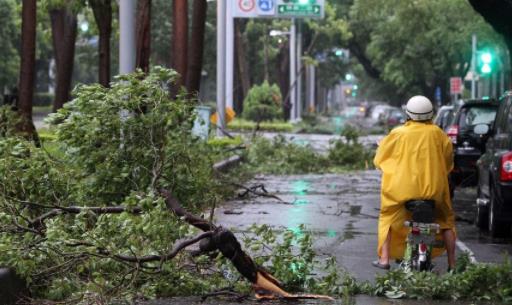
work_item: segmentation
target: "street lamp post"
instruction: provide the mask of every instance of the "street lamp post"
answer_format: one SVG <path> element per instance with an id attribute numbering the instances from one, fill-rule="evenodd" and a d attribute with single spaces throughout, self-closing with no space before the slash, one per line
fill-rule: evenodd
<path id="1" fill-rule="evenodd" d="M 217 126 L 218 124 L 217 132 L 217 136 L 222 137 L 225 126 L 225 115 L 226 93 L 226 80 L 225 76 L 226 72 L 226 59 L 225 55 L 226 45 L 226 1 L 217 1 Z"/>

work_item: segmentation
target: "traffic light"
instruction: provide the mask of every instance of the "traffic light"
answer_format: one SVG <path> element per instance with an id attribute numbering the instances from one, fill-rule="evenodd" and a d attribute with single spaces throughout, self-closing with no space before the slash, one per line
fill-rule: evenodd
<path id="1" fill-rule="evenodd" d="M 482 51 L 479 57 L 480 60 L 479 69 L 482 74 L 488 74 L 492 72 L 492 64 L 493 58 L 492 54 L 488 51 L 484 51 L 483 53 Z"/>

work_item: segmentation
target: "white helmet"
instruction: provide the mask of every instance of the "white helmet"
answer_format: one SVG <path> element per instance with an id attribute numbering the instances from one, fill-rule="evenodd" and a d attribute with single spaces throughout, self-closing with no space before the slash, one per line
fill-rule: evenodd
<path id="1" fill-rule="evenodd" d="M 408 100 L 406 107 L 406 112 L 410 119 L 414 121 L 423 121 L 432 119 L 433 115 L 433 106 L 431 102 L 427 97 L 418 95 L 419 96 L 414 96 Z"/>

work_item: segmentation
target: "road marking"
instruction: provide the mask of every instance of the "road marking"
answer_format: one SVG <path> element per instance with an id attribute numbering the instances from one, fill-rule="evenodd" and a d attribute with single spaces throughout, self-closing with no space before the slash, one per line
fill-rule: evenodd
<path id="1" fill-rule="evenodd" d="M 456 244 L 459 249 L 464 252 L 467 252 L 471 263 L 477 263 L 477 261 L 473 252 L 470 248 L 465 245 L 462 241 L 458 240 L 456 240 Z"/>

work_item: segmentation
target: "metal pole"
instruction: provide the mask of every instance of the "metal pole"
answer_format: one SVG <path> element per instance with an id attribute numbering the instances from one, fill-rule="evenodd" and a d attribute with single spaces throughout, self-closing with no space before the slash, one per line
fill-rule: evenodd
<path id="1" fill-rule="evenodd" d="M 226 39 L 226 75 L 226 87 L 225 91 L 226 99 L 226 107 L 233 109 L 234 99 L 234 18 L 232 12 L 232 1 L 226 1 Z"/>
<path id="2" fill-rule="evenodd" d="M 471 98 L 474 99 L 476 98 L 476 71 L 477 42 L 477 38 L 476 34 L 472 34 L 472 50 L 471 71 Z"/>
<path id="3" fill-rule="evenodd" d="M 302 99 L 302 72 L 301 74 L 302 67 L 302 63 L 301 59 L 302 55 L 302 23 L 300 19 L 298 21 L 297 44 L 297 58 L 296 56 L 297 62 L 296 72 L 297 74 L 296 92 L 297 114 L 297 120 L 301 120 L 303 106 Z"/>
<path id="4" fill-rule="evenodd" d="M 291 21 L 290 38 L 289 42 L 290 64 L 290 94 L 289 94 L 291 106 L 290 113 L 290 120 L 295 122 L 296 118 L 296 107 L 297 109 L 296 100 L 296 92 L 295 88 L 296 82 L 296 62 L 297 64 L 296 55 L 297 55 L 296 48 L 296 29 L 295 20 L 293 17 Z"/>
<path id="5" fill-rule="evenodd" d="M 309 65 L 309 72 L 310 70 L 309 77 L 310 86 L 309 93 L 309 108 L 310 112 L 315 112 L 315 71 L 316 73 L 315 66 L 313 65 Z"/>
<path id="6" fill-rule="evenodd" d="M 135 24 L 136 0 L 120 0 L 119 5 L 120 38 L 119 47 L 119 70 L 120 74 L 125 74 L 133 72 L 135 68 L 136 49 L 135 36 L 136 29 Z"/>
<path id="7" fill-rule="evenodd" d="M 222 129 L 226 128 L 225 127 L 225 99 L 226 95 L 225 92 L 226 86 L 225 82 L 226 62 L 225 54 L 226 48 L 226 1 L 219 0 L 217 3 L 217 124 L 219 128 L 217 130 L 217 136 L 222 137 L 223 135 Z"/>

